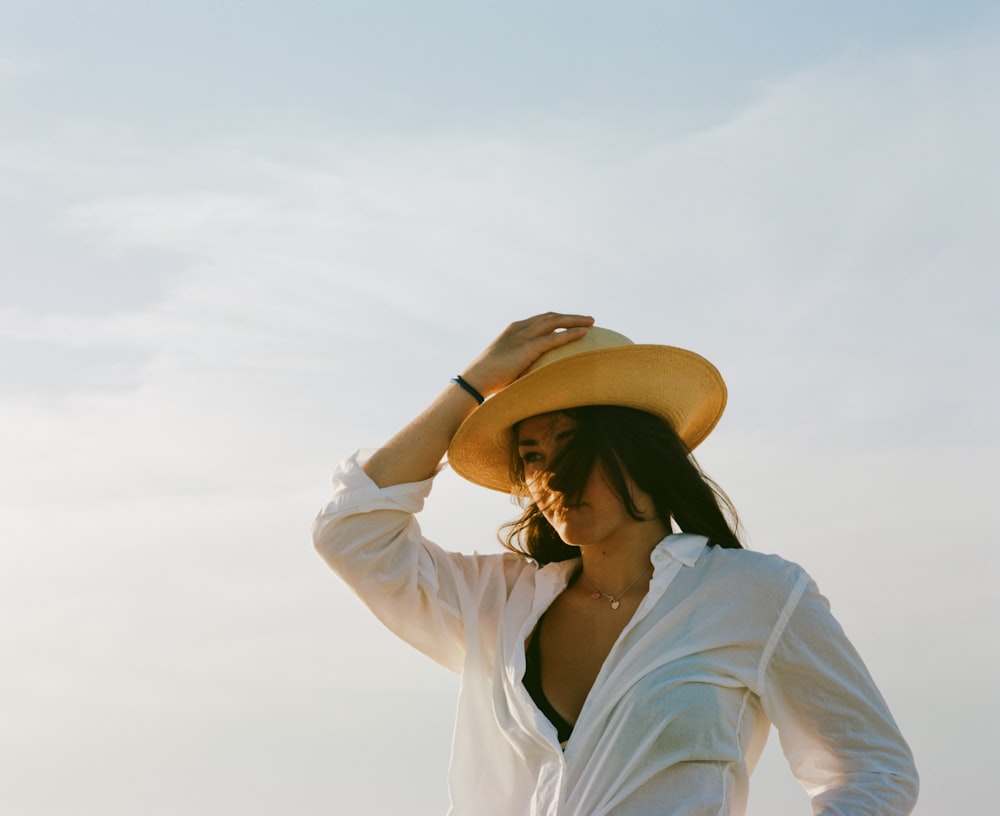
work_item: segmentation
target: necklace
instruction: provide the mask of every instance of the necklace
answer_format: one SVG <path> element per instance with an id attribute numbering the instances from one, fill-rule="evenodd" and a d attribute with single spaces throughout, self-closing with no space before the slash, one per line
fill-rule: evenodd
<path id="1" fill-rule="evenodd" d="M 646 574 L 646 569 L 641 574 L 634 579 L 629 585 L 616 596 L 605 592 L 596 587 L 591 580 L 587 578 L 592 590 L 590 597 L 595 600 L 601 599 L 602 597 L 610 601 L 610 605 L 613 610 L 619 609 L 621 605 L 621 600 L 628 591 Z"/>

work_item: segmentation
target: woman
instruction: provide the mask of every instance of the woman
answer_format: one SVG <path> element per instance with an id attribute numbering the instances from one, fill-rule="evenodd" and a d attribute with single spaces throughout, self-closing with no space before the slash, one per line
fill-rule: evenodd
<path id="1" fill-rule="evenodd" d="M 511 324 L 424 412 L 367 460 L 356 455 L 338 470 L 333 500 L 321 511 L 314 528 L 316 548 L 386 625 L 422 652 L 463 675 L 449 780 L 453 814 L 616 816 L 740 814 L 745 810 L 749 776 L 774 723 L 793 772 L 810 793 L 814 814 L 909 814 L 917 792 L 912 758 L 872 680 L 809 577 L 796 564 L 741 549 L 724 497 L 700 472 L 688 453 L 712 430 L 725 405 L 726 389 L 715 367 L 695 354 L 666 346 L 639 346 L 579 315 L 549 313 Z M 522 500 L 525 515 L 511 527 L 505 555 L 469 556 L 445 552 L 423 538 L 414 518 L 446 451 L 453 469 L 480 485 L 515 492 Z"/>

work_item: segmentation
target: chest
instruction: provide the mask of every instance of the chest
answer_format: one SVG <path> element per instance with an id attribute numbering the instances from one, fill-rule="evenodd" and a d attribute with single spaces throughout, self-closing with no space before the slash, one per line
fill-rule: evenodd
<path id="1" fill-rule="evenodd" d="M 615 610 L 603 599 L 595 601 L 588 596 L 573 599 L 562 598 L 556 600 L 547 612 L 531 637 L 538 638 L 541 686 L 547 700 L 568 723 L 575 722 L 596 680 L 616 643 L 635 612 L 640 599 L 624 602 Z"/>

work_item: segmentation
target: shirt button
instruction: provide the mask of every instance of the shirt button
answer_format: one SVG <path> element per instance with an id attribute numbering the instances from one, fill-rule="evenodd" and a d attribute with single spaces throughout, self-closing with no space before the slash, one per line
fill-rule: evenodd
<path id="1" fill-rule="evenodd" d="M 658 563 L 662 562 L 666 559 L 666 554 L 661 551 L 656 551 L 653 555 L 653 560 Z"/>

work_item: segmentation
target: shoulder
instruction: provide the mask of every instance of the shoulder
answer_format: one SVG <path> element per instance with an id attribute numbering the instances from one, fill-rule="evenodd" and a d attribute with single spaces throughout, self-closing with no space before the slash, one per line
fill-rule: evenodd
<path id="1" fill-rule="evenodd" d="M 743 592 L 751 590 L 756 594 L 771 596 L 777 602 L 782 602 L 792 594 L 801 592 L 811 581 L 807 572 L 798 564 L 777 555 L 742 549 L 715 547 L 708 547 L 703 556 L 706 579 L 732 586 Z"/>
<path id="2" fill-rule="evenodd" d="M 460 565 L 462 570 L 475 578 L 485 591 L 487 586 L 493 585 L 494 589 L 509 595 L 517 585 L 531 587 L 539 580 L 539 575 L 547 575 L 548 571 L 540 567 L 536 562 L 513 552 L 491 553 L 477 553 L 472 554 L 450 553 L 450 557 Z"/>

